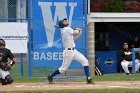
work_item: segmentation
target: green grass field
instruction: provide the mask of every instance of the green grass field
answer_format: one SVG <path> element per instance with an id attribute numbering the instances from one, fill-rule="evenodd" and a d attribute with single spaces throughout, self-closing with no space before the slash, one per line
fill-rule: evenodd
<path id="1" fill-rule="evenodd" d="M 33 74 L 32 72 L 33 75 L 31 76 L 38 77 L 42 77 L 47 75 L 55 69 L 53 69 L 39 68 L 36 68 L 32 69 Z M 18 63 L 13 66 L 11 71 L 9 72 L 11 73 L 13 77 L 20 77 L 20 64 Z M 29 71 L 28 65 L 26 62 L 23 66 L 23 75 L 24 77 L 28 77 Z"/>
<path id="2" fill-rule="evenodd" d="M 106 74 L 102 76 L 96 76 L 92 78 L 96 81 L 126 81 L 133 80 L 131 81 L 140 80 L 140 74 L 135 75 L 131 75 L 127 76 L 123 73 L 117 73 L 113 74 Z M 28 68 L 28 64 L 24 64 L 24 75 L 23 77 L 25 78 L 21 78 L 20 75 L 20 67 L 19 69 L 20 65 L 19 64 L 15 64 L 17 65 L 13 66 L 12 70 L 10 72 L 15 79 L 16 77 L 16 82 L 22 82 L 22 80 L 26 82 L 27 79 L 27 83 L 30 79 L 29 77 L 28 79 L 28 71 L 29 73 Z M 33 69 L 33 77 L 46 77 L 50 72 L 54 71 L 54 69 L 49 69 L 42 68 L 38 69 Z M 37 81 L 41 81 L 46 79 L 42 78 L 44 79 L 41 78 L 34 78 L 33 80 L 35 79 Z M 79 81 L 83 81 L 86 79 L 82 77 L 79 79 L 77 80 Z M 63 73 L 62 77 L 64 75 Z M 71 73 L 73 73 L 72 71 Z M 32 79 L 30 80 L 32 81 Z"/>
<path id="3" fill-rule="evenodd" d="M 132 89 L 94 89 L 90 90 L 61 90 L 53 91 L 55 90 L 51 91 L 50 90 L 46 91 L 16 91 L 10 92 L 12 91 L 8 92 L 0 92 L 1 93 L 140 93 L 140 89 L 134 89 L 136 90 Z"/>
<path id="4" fill-rule="evenodd" d="M 52 91 L 48 90 L 44 91 L 45 90 L 35 91 L 19 91 L 1 92 L 0 93 L 140 93 L 140 89 L 91 89 L 87 90 L 58 90 L 60 91 L 50 90 Z M 140 81 L 140 74 L 133 75 L 129 75 L 127 76 L 123 73 L 118 73 L 120 74 L 115 73 L 117 74 L 106 74 L 102 76 L 93 76 L 92 78 L 95 82 L 104 81 Z M 28 68 L 26 64 L 24 67 L 24 77 L 20 77 L 19 69 L 19 65 L 15 65 L 17 66 L 14 66 L 11 72 L 11 73 L 14 77 L 15 83 L 31 83 L 42 82 L 46 82 L 46 78 L 45 77 L 43 78 L 36 77 L 30 78 L 28 76 Z M 34 76 L 45 76 L 49 73 L 52 72 L 53 69 L 33 69 L 34 73 L 35 71 Z M 85 82 L 85 77 L 81 77 L 78 79 L 76 79 L 77 82 Z M 75 80 L 73 81 L 75 82 Z"/>
<path id="5" fill-rule="evenodd" d="M 93 80 L 97 82 L 100 81 L 140 81 L 140 74 L 134 75 L 129 75 L 127 76 L 123 74 L 106 74 L 102 76 L 96 76 L 92 77 Z M 46 81 L 46 78 L 38 78 L 32 77 L 34 78 L 24 77 L 18 77 L 13 79 L 15 79 L 15 82 L 20 83 L 33 82 L 31 83 L 36 82 L 42 82 Z M 75 80 L 78 82 L 84 82 L 85 80 L 85 78 L 83 77 L 80 78 Z M 59 77 L 58 78 L 59 80 Z"/>
<path id="6" fill-rule="evenodd" d="M 12 91 L 8 92 L 0 92 L 1 93 L 140 93 L 140 89 L 90 89 L 88 90 L 58 90 L 60 91 L 50 90 L 52 91 L 48 90 L 44 91 L 45 90 L 40 91 L 42 90 L 38 91 L 20 91 L 16 92 L 18 91 L 14 92 L 16 91 L 10 92 Z M 140 74 L 135 75 L 131 75 L 127 76 L 121 73 L 122 74 L 106 74 L 102 76 L 96 76 L 92 77 L 93 80 L 97 82 L 102 81 L 140 81 Z M 22 78 L 17 77 L 19 78 L 15 78 L 15 82 L 18 83 L 29 83 L 42 82 L 46 81 L 46 78 L 30 78 L 26 77 Z M 81 77 L 83 78 L 78 79 L 77 82 L 81 82 L 85 81 L 85 78 Z"/>

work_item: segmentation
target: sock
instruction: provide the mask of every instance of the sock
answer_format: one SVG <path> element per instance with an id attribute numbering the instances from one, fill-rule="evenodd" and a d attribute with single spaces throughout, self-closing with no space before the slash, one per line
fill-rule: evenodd
<path id="1" fill-rule="evenodd" d="M 86 77 L 87 80 L 90 79 L 89 68 L 89 66 L 84 66 L 84 70 Z"/>
<path id="2" fill-rule="evenodd" d="M 52 73 L 51 72 L 50 77 L 53 77 L 61 73 L 59 71 L 58 69 L 56 70 Z"/>

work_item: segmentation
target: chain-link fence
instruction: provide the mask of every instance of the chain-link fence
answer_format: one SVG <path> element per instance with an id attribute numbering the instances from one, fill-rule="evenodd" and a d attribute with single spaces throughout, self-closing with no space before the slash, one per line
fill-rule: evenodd
<path id="1" fill-rule="evenodd" d="M 0 23 L 4 23 L 2 22 L 6 23 L 9 22 L 7 23 L 11 22 L 10 23 L 14 22 L 23 23 L 27 22 L 28 8 L 28 0 L 0 0 Z M 20 77 L 21 75 L 21 67 L 22 65 L 20 64 L 21 60 L 21 58 L 23 58 L 23 60 L 24 66 L 23 64 L 24 70 L 24 76 L 28 76 L 28 57 L 27 53 L 22 54 L 22 57 L 21 54 L 19 53 L 13 53 L 16 59 L 16 64 L 13 66 L 11 71 L 10 71 L 12 75 L 12 76 L 16 77 Z M 16 49 L 16 44 L 15 47 Z"/>
<path id="2" fill-rule="evenodd" d="M 43 20 L 49 21 L 48 19 L 52 18 L 44 19 L 45 18 L 42 11 L 43 11 L 42 8 L 46 6 L 44 6 L 41 6 L 41 4 L 43 5 L 45 1 L 46 2 L 50 0 L 40 0 L 36 1 L 32 0 L 0 0 L 0 22 L 17 22 L 21 23 L 26 22 L 28 23 L 29 30 L 28 28 L 29 36 L 28 48 L 30 55 L 30 63 L 28 60 L 28 53 L 24 53 L 24 54 L 19 53 L 14 54 L 17 60 L 11 71 L 10 71 L 13 76 L 16 77 L 21 77 L 19 76 L 28 77 L 32 72 L 32 76 L 35 77 L 45 77 L 50 73 L 62 65 L 54 62 L 52 61 L 57 61 L 55 58 L 56 52 L 62 52 L 63 48 L 57 48 L 59 45 L 63 45 L 59 43 L 56 41 L 60 39 L 60 41 L 57 41 L 62 43 L 62 42 L 60 38 L 61 37 L 55 38 L 56 45 L 54 45 L 56 48 L 48 49 L 49 48 L 37 49 L 36 47 L 38 43 L 38 46 L 40 42 L 46 43 L 48 38 L 45 37 L 44 41 L 41 39 L 39 38 L 44 38 L 45 30 L 43 29 L 49 30 L 47 29 L 46 28 L 44 23 L 45 21 Z M 65 0 L 60 4 L 65 5 L 63 6 L 59 6 L 60 2 L 61 1 L 52 0 L 52 2 L 48 2 L 48 4 L 46 5 L 52 4 L 52 6 L 48 6 L 50 7 L 54 7 L 52 9 L 56 7 L 56 11 L 58 12 L 55 12 L 51 11 L 53 16 L 55 16 L 54 14 L 59 12 L 57 10 L 60 7 L 65 8 L 61 10 L 70 12 L 71 13 L 64 14 L 65 17 L 68 17 L 66 16 L 67 14 L 71 17 L 67 18 L 72 22 L 72 18 L 73 19 L 73 22 L 72 27 L 76 27 L 79 26 L 84 29 L 85 29 L 86 31 L 85 23 L 86 25 L 85 21 L 87 21 L 85 14 L 86 9 L 84 7 L 84 0 L 73 0 L 65 1 Z M 59 76 L 82 76 L 84 75 L 84 71 L 82 66 L 78 67 L 80 68 L 69 69 L 64 73 Z M 46 61 L 40 59 L 36 62 L 37 61 L 32 58 L 34 58 L 33 55 L 34 52 L 43 53 L 50 53 L 48 52 L 52 51 L 52 58 L 53 56 L 54 60 L 49 61 L 49 59 L 45 60 Z M 82 38 L 78 41 L 77 45 L 79 45 L 78 48 L 86 57 L 87 55 L 87 47 L 85 39 L 87 34 L 86 33 L 88 32 L 85 31 L 84 35 L 82 35 Z M 50 62 L 56 67 L 39 67 L 33 66 L 36 65 L 37 65 L 44 62 Z M 72 17 L 73 11 L 75 14 L 75 10 L 73 9 L 76 9 L 76 11 L 79 11 L 80 17 L 77 13 Z M 57 16 L 59 16 L 61 19 L 64 18 L 58 15 L 64 12 L 61 11 L 60 12 Z M 54 33 L 58 35 L 54 36 L 57 37 L 60 33 Z M 58 63 L 62 63 L 62 60 L 57 60 L 60 62 Z M 44 51 L 42 52 L 38 52 L 38 50 Z M 44 13 L 48 13 L 50 10 L 49 11 L 45 10 L 46 11 L 48 11 Z M 53 20 L 57 20 L 55 23 L 59 20 L 55 19 Z M 41 33 L 41 31 L 44 31 L 44 32 Z M 55 3 L 53 6 L 54 1 Z M 67 6 L 67 8 L 66 8 L 65 6 Z M 71 10 L 71 11 L 68 10 L 72 9 Z M 30 13 L 28 12 L 29 10 L 30 12 Z M 23 61 L 23 65 L 22 63 Z"/>
<path id="3" fill-rule="evenodd" d="M 84 6 L 87 2 L 85 3 L 84 1 L 86 0 L 66 0 L 68 1 L 62 0 L 63 1 L 57 0 L 52 0 L 51 2 L 48 0 L 41 0 L 33 2 L 32 3 L 32 13 L 31 11 L 32 16 L 31 16 L 33 20 L 31 20 L 32 28 L 32 36 L 33 36 L 31 41 L 32 53 L 31 57 L 32 73 L 29 73 L 34 77 L 46 77 L 47 75 L 60 67 L 61 67 L 63 60 L 61 59 L 63 50 L 64 49 L 63 46 L 61 37 L 61 33 L 60 29 L 56 28 L 54 28 L 54 25 L 58 23 L 58 20 L 60 20 L 64 18 L 67 18 L 69 21 L 71 27 L 74 28 L 79 27 L 84 29 L 85 31 L 81 37 L 76 43 L 76 47 L 78 50 L 79 51 L 86 56 L 87 56 L 87 46 L 86 38 L 87 33 L 85 23 L 86 25 L 85 21 L 87 21 L 86 16 L 85 16 L 87 11 L 85 7 Z M 83 68 L 81 64 L 75 61 L 70 65 L 70 67 L 65 73 L 58 75 L 61 77 L 66 76 L 70 77 L 71 75 L 72 77 L 79 76 L 84 76 L 84 72 Z"/>
<path id="4" fill-rule="evenodd" d="M 22 20 L 27 18 L 28 11 L 27 13 L 28 9 L 28 0 L 1 0 L 0 3 L 1 1 L 0 6 L 0 14 L 1 22 L 5 21 L 10 22 L 12 21 L 13 22 L 21 21 Z"/>

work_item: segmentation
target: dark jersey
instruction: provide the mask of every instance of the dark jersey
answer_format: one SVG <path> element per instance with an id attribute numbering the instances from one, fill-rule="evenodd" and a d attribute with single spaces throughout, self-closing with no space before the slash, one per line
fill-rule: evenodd
<path id="1" fill-rule="evenodd" d="M 14 57 L 10 50 L 6 48 L 0 48 L 0 62 L 8 62 L 8 58 L 10 58 L 12 60 Z"/>
<path id="2" fill-rule="evenodd" d="M 132 53 L 131 49 L 127 49 L 123 48 L 121 51 L 120 55 L 121 59 L 121 60 L 132 61 Z"/>

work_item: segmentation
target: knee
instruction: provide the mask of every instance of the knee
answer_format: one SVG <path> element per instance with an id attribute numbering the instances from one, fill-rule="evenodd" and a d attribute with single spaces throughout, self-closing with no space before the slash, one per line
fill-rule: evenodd
<path id="1" fill-rule="evenodd" d="M 128 67 L 128 65 L 123 62 L 121 62 L 122 67 Z"/>
<path id="2" fill-rule="evenodd" d="M 140 66 L 140 63 L 136 64 L 139 66 Z"/>
<path id="3" fill-rule="evenodd" d="M 0 81 L 2 84 L 3 85 L 12 84 L 14 80 L 13 79 L 9 73 L 6 77 L 5 75 L 5 79 L 2 79 L 1 77 Z"/>
<path id="4" fill-rule="evenodd" d="M 82 62 L 82 65 L 85 66 L 89 66 L 89 64 L 88 60 L 86 60 Z"/>
<path id="5" fill-rule="evenodd" d="M 14 80 L 9 73 L 5 78 L 5 79 L 7 83 L 8 84 L 12 84 Z"/>
<path id="6" fill-rule="evenodd" d="M 140 62 L 139 61 L 137 58 L 135 61 L 136 64 Z"/>

